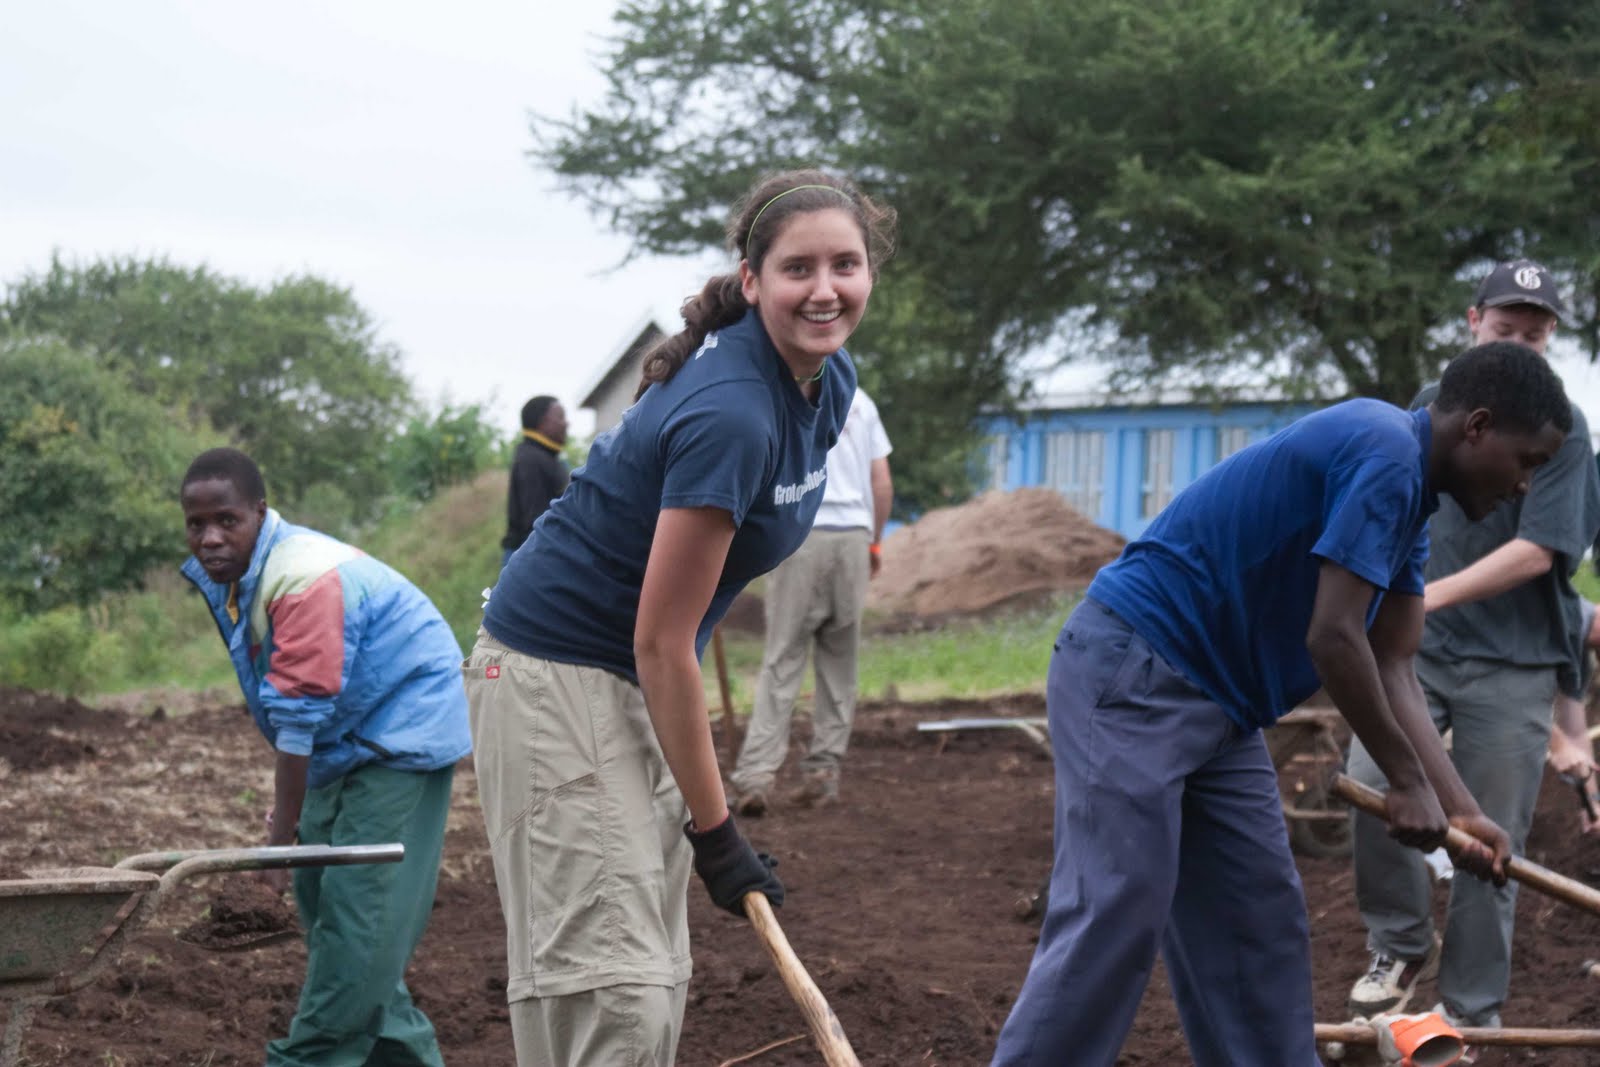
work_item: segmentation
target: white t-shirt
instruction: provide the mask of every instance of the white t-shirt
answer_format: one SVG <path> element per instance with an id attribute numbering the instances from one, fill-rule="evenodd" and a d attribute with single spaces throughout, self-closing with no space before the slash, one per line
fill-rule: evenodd
<path id="1" fill-rule="evenodd" d="M 814 528 L 874 528 L 874 508 L 871 481 L 872 461 L 888 456 L 893 449 L 882 425 L 876 405 L 864 390 L 858 388 L 839 439 L 828 455 L 824 497 L 815 520 Z"/>

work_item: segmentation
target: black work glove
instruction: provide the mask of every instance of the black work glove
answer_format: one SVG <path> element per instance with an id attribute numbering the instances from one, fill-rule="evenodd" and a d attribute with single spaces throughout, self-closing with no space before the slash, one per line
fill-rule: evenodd
<path id="1" fill-rule="evenodd" d="M 738 829 L 730 812 L 727 819 L 711 830 L 697 831 L 691 823 L 685 825 L 684 831 L 694 851 L 694 870 L 705 884 L 713 902 L 719 907 L 739 916 L 745 916 L 743 899 L 749 892 L 760 891 L 765 894 L 774 908 L 782 906 L 785 892 L 783 885 L 773 871 L 779 861 L 765 853 L 757 853 Z"/>

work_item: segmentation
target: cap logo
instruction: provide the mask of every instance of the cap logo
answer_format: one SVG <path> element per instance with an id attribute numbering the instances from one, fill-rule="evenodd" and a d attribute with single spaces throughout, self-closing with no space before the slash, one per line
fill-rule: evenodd
<path id="1" fill-rule="evenodd" d="M 1538 290 L 1541 286 L 1541 279 L 1539 270 L 1535 267 L 1525 266 L 1517 269 L 1514 274 L 1514 280 L 1517 286 L 1526 290 Z"/>

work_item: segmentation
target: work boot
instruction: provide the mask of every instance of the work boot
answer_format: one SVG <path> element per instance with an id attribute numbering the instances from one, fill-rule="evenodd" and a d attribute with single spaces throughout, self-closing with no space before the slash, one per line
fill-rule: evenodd
<path id="1" fill-rule="evenodd" d="M 1436 934 L 1429 955 L 1419 960 L 1401 960 L 1380 952 L 1373 952 L 1368 970 L 1354 985 L 1349 996 L 1348 1009 L 1355 1017 L 1370 1018 L 1380 1014 L 1403 1012 L 1420 982 L 1435 975 L 1438 971 L 1441 942 Z"/>
<path id="2" fill-rule="evenodd" d="M 831 806 L 839 802 L 839 777 L 837 771 L 827 770 L 819 770 L 806 773 L 794 799 L 798 806 L 807 808 Z"/>

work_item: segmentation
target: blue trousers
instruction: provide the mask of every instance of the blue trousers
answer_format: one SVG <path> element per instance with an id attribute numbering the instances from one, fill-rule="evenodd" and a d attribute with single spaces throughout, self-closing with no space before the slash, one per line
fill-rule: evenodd
<path id="1" fill-rule="evenodd" d="M 1316 1067 L 1308 924 L 1300 881 L 1289 848 L 1274 769 L 1259 731 L 1245 731 L 1169 665 L 1113 611 L 1087 598 L 1068 619 L 1057 641 L 1047 681 L 1047 701 L 1056 777 L 1055 854 L 1048 910 L 1025 984 L 999 1039 L 994 1067 L 1113 1067 L 1161 951 L 1196 1067 Z"/>

